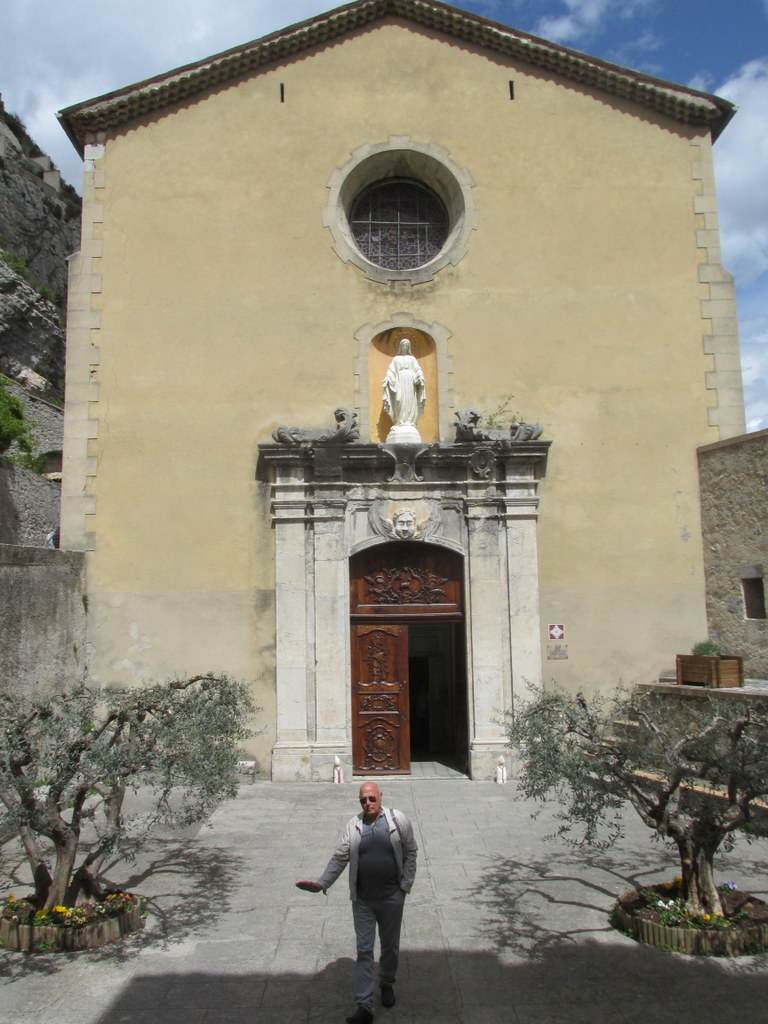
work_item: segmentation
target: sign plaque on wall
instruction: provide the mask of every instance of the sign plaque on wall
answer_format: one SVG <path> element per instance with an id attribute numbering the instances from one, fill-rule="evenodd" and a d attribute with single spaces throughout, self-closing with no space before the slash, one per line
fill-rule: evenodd
<path id="1" fill-rule="evenodd" d="M 568 644 L 558 643 L 547 645 L 547 660 L 568 660 Z"/>

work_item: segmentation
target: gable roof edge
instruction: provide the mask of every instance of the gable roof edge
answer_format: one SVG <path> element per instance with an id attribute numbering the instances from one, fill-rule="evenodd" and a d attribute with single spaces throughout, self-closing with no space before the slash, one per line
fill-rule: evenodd
<path id="1" fill-rule="evenodd" d="M 354 2 L 242 45 L 101 96 L 66 108 L 57 114 L 64 130 L 80 153 L 90 134 L 105 131 L 135 118 L 179 102 L 308 49 L 336 39 L 353 30 L 390 17 L 410 21 L 544 69 L 578 83 L 636 103 L 683 123 L 707 126 L 715 139 L 735 113 L 735 106 L 723 98 L 671 83 L 601 60 L 452 7 L 437 0 L 354 0 Z"/>

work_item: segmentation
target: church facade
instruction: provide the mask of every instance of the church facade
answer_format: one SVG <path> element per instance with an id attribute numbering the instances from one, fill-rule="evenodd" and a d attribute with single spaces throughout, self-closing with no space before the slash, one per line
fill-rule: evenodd
<path id="1" fill-rule="evenodd" d="M 250 751 L 263 774 L 280 779 L 330 779 L 336 759 L 359 774 L 408 774 L 417 760 L 444 760 L 475 778 L 490 777 L 505 744 L 501 718 L 531 685 L 590 690 L 652 679 L 707 632 L 696 448 L 743 433 L 744 419 L 732 279 L 721 265 L 711 145 L 734 111 L 727 101 L 599 61 L 429 0 L 360 0 L 297 26 L 61 112 L 62 124 L 85 157 L 82 245 L 71 263 L 61 544 L 88 553 L 89 676 L 95 683 L 128 685 L 209 669 L 248 680 L 261 709 Z M 405 393 L 392 375 L 408 355 Z"/>

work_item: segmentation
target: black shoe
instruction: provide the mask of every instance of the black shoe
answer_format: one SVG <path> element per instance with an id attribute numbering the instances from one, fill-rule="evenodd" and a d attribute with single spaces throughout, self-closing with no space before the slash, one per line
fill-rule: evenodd
<path id="1" fill-rule="evenodd" d="M 390 984 L 383 984 L 380 986 L 381 994 L 381 1003 L 384 1008 L 390 1008 L 394 1006 L 396 1002 L 393 986 Z"/>
<path id="2" fill-rule="evenodd" d="M 346 1018 L 347 1024 L 372 1024 L 374 1018 L 372 1012 L 358 1005 L 356 1012 L 353 1015 Z"/>

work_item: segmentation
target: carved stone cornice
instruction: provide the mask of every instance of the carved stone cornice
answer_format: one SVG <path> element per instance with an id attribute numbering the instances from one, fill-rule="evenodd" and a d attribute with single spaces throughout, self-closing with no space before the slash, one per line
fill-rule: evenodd
<path id="1" fill-rule="evenodd" d="M 272 524 L 352 522 L 352 549 L 359 550 L 378 540 L 430 542 L 461 550 L 462 521 L 477 530 L 482 522 L 536 519 L 538 509 L 537 482 L 544 475 L 550 442 L 538 440 L 507 445 L 492 442 L 401 446 L 355 443 L 332 446 L 333 464 L 327 462 L 328 447 L 311 445 L 263 444 L 259 447 L 258 477 L 270 485 Z"/>
<path id="2" fill-rule="evenodd" d="M 551 441 L 536 440 L 517 443 L 508 448 L 494 442 L 443 444 L 435 443 L 411 446 L 396 446 L 373 443 L 355 443 L 333 446 L 338 458 L 341 483 L 333 483 L 337 487 L 357 484 L 389 486 L 423 484 L 427 490 L 431 484 L 488 479 L 501 483 L 511 477 L 543 477 Z M 259 445 L 258 478 L 274 483 L 283 477 L 296 481 L 300 470 L 306 482 L 323 483 L 324 472 L 317 473 L 318 451 L 312 446 L 294 446 L 266 443 Z M 393 473 L 393 462 L 410 466 L 414 472 Z M 477 453 L 483 453 L 482 466 L 477 461 Z M 411 449 L 408 453 L 399 449 Z"/>

